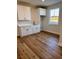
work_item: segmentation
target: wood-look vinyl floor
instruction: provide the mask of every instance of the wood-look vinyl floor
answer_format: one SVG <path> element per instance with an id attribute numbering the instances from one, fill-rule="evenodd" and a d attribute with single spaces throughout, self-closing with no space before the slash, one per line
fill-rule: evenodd
<path id="1" fill-rule="evenodd" d="M 43 32 L 41 32 L 36 34 L 35 34 L 23 37 L 24 38 L 17 38 L 17 59 L 62 59 L 62 53 L 61 48 L 57 45 L 58 41 L 58 37 L 57 37 L 54 35 Z"/>

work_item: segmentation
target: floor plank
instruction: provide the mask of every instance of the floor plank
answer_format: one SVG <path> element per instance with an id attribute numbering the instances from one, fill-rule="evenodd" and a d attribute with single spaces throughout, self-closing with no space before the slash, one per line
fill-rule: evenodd
<path id="1" fill-rule="evenodd" d="M 62 53 L 61 48 L 57 45 L 58 41 L 58 37 L 54 36 L 54 35 L 43 32 L 42 32 L 28 36 L 26 36 L 22 38 L 17 38 L 17 59 L 62 59 Z"/>

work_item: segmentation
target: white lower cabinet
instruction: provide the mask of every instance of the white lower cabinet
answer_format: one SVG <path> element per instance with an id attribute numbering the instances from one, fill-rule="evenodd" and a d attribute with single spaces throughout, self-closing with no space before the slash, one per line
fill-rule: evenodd
<path id="1" fill-rule="evenodd" d="M 20 30 L 21 31 L 20 35 L 21 37 L 26 36 L 32 34 L 32 28 L 31 27 L 23 26 L 25 27 L 21 27 Z"/>
<path id="2" fill-rule="evenodd" d="M 39 25 L 36 25 L 32 26 L 25 26 L 19 27 L 20 31 L 20 37 L 26 36 L 29 35 L 40 32 L 40 26 Z"/>
<path id="3" fill-rule="evenodd" d="M 40 26 L 38 25 L 36 25 L 32 27 L 33 29 L 33 33 L 37 33 L 40 32 Z"/>

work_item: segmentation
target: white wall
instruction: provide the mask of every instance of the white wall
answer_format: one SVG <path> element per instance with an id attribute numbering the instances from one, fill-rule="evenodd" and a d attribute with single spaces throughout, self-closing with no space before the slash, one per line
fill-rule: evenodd
<path id="1" fill-rule="evenodd" d="M 54 5 L 49 6 L 47 9 L 47 15 L 43 20 L 43 30 L 52 32 L 53 34 L 53 32 L 60 33 L 61 33 L 62 25 L 62 3 L 60 2 Z M 59 19 L 59 24 L 57 25 L 50 25 L 48 24 L 49 20 L 49 14 L 50 16 L 49 11 L 50 9 L 54 9 L 52 8 L 60 8 Z"/>

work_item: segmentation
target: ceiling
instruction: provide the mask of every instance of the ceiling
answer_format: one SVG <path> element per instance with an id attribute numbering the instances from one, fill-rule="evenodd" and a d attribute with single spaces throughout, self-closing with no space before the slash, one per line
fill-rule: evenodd
<path id="1" fill-rule="evenodd" d="M 42 0 L 17 0 L 19 1 L 26 2 L 34 5 L 41 6 L 46 6 L 54 4 L 59 2 L 63 0 L 45 0 L 43 3 Z"/>

